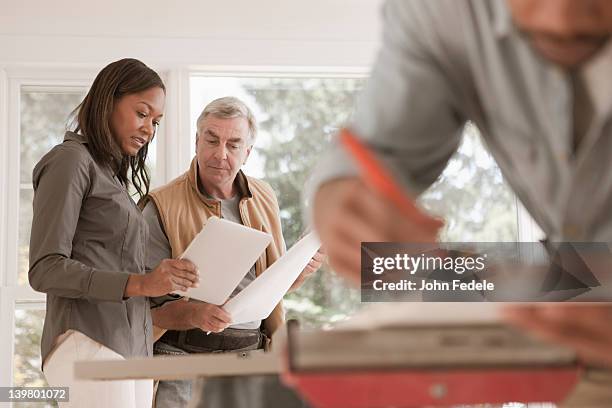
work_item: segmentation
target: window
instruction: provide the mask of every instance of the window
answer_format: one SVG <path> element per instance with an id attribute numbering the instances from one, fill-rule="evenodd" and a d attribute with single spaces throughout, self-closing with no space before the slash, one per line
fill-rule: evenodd
<path id="1" fill-rule="evenodd" d="M 351 115 L 355 99 L 364 82 L 363 78 L 357 78 L 223 77 L 206 77 L 196 76 L 191 79 L 191 106 L 192 146 L 195 146 L 195 123 L 204 106 L 216 98 L 231 95 L 242 99 L 253 111 L 258 121 L 259 132 L 256 144 L 244 168 L 245 173 L 265 180 L 272 185 L 279 201 L 284 236 L 288 247 L 292 246 L 304 231 L 301 213 L 300 195 L 304 184 L 314 164 L 323 152 L 332 135 Z M 358 290 L 346 287 L 337 276 L 329 273 L 318 273 L 297 291 L 286 296 L 285 303 L 288 318 L 299 317 L 304 323 L 317 326 L 345 318 L 359 306 L 360 294 Z"/>
<path id="2" fill-rule="evenodd" d="M 304 230 L 301 212 L 300 195 L 305 182 L 335 131 L 349 120 L 358 94 L 365 81 L 359 77 L 231 77 L 194 75 L 191 79 L 191 147 L 195 144 L 196 120 L 205 105 L 218 97 L 233 95 L 241 99 L 253 110 L 259 125 L 258 139 L 244 170 L 249 175 L 262 178 L 272 185 L 279 200 L 284 235 L 289 248 Z M 468 123 L 465 128 L 463 142 L 438 180 L 420 199 L 424 206 L 434 212 L 445 216 L 447 223 L 441 240 L 452 241 L 516 241 L 518 237 L 517 200 L 507 185 L 494 161 L 481 144 L 478 130 Z M 340 278 L 328 273 L 318 273 L 297 291 L 286 296 L 285 301 L 288 317 L 297 317 L 306 325 L 319 326 L 345 318 L 360 307 L 360 291 L 348 288 L 340 282 Z"/>
<path id="3" fill-rule="evenodd" d="M 18 278 L 18 284 L 27 286 L 27 282 L 30 230 L 32 218 L 32 201 L 33 197 L 32 182 L 32 171 L 36 163 L 54 146 L 62 142 L 68 122 L 68 118 L 73 109 L 80 103 L 84 96 L 84 90 L 77 88 L 64 88 L 46 89 L 38 87 L 23 87 L 21 91 L 20 126 L 20 194 Z"/>
<path id="4" fill-rule="evenodd" d="M 14 371 L 13 382 L 14 386 L 45 386 L 46 383 L 40 374 L 40 351 L 41 330 L 45 315 L 45 311 L 36 308 L 30 309 L 27 304 L 25 305 L 18 304 L 15 313 L 15 342 Z"/>
<path id="5" fill-rule="evenodd" d="M 80 102 L 84 95 L 85 89 L 81 87 L 64 87 L 20 86 L 19 132 L 20 138 L 19 149 L 20 153 L 19 178 L 19 199 L 17 273 L 17 287 L 28 288 L 29 248 L 30 231 L 32 219 L 32 206 L 33 192 L 31 178 L 33 167 L 47 151 L 62 141 L 70 113 Z M 42 386 L 47 384 L 40 370 L 40 341 L 45 312 L 44 297 L 27 294 L 27 299 L 18 295 L 14 297 L 14 325 L 13 338 L 14 344 L 13 367 L 13 385 L 18 386 Z M 38 302 L 32 298 L 39 298 Z M 28 293 L 23 290 L 19 293 Z"/>
<path id="6" fill-rule="evenodd" d="M 70 114 L 85 97 L 86 87 L 54 86 L 29 86 L 25 85 L 20 87 L 19 132 L 20 136 L 19 197 L 17 280 L 17 286 L 28 287 L 29 251 L 30 230 L 32 219 L 32 206 L 33 192 L 31 176 L 35 164 L 54 146 L 62 142 L 66 129 L 72 128 Z M 32 386 L 43 384 L 44 380 L 40 371 L 40 339 L 44 317 L 44 302 L 25 302 L 17 297 L 15 308 L 13 381 L 15 385 Z M 156 145 L 154 141 L 149 149 L 150 155 L 150 172 L 155 172 L 156 152 Z"/>
<path id="7" fill-rule="evenodd" d="M 205 105 L 217 97 L 232 95 L 242 99 L 255 111 L 260 131 L 255 148 L 244 169 L 247 174 L 264 179 L 272 185 L 278 196 L 286 241 L 290 247 L 304 230 L 301 213 L 300 194 L 307 177 L 335 131 L 350 118 L 357 96 L 365 82 L 364 75 L 323 74 L 261 74 L 221 75 L 194 73 L 188 80 L 181 75 L 182 69 L 170 72 L 166 117 L 150 151 L 149 163 L 154 185 L 161 185 L 187 168 L 194 153 L 196 119 Z M 46 70 L 33 75 L 31 70 L 20 76 L 9 72 L 6 89 L 0 82 L 0 95 L 6 102 L 8 174 L 0 174 L 0 190 L 8 192 L 4 197 L 6 230 L 0 242 L 5 250 L 0 275 L 0 384 L 28 386 L 44 385 L 44 379 L 40 372 L 40 339 L 44 317 L 44 295 L 32 291 L 27 282 L 29 236 L 32 213 L 31 173 L 34 165 L 51 147 L 62 140 L 68 115 L 81 100 L 95 73 L 88 71 L 73 75 L 53 73 L 50 79 Z M 499 170 L 482 145 L 476 128 L 467 124 L 463 143 L 440 178 L 420 199 L 426 207 L 447 217 L 444 240 L 490 240 L 509 241 L 537 236 L 537 228 L 506 185 Z M 318 273 L 300 289 L 284 298 L 289 316 L 299 318 L 305 326 L 318 327 L 343 319 L 360 307 L 360 293 L 348 287 L 332 273 Z M 177 92 L 177 87 L 191 89 L 188 94 Z M 160 143 L 165 147 L 157 153 L 155 146 Z M 0 116 L 0 133 L 5 129 Z M 189 112 L 182 108 L 190 102 Z M 190 129 L 190 136 L 180 129 Z M 174 138 L 163 138 L 167 132 Z M 0 134 L 0 149 L 4 141 Z"/>
<path id="8" fill-rule="evenodd" d="M 17 303 L 15 313 L 15 329 L 14 334 L 15 338 L 13 364 L 13 386 L 18 387 L 39 387 L 48 386 L 46 381 L 40 370 L 41 363 L 40 352 L 40 343 L 45 313 L 45 311 L 40 309 L 38 304 Z M 26 403 L 15 404 L 16 407 L 25 408 L 44 407 L 58 407 L 57 403 L 53 402 L 41 403 L 30 402 Z"/>
<path id="9" fill-rule="evenodd" d="M 55 145 L 63 141 L 65 129 L 73 127 L 68 123 L 70 114 L 82 100 L 97 71 L 78 68 L 40 68 L 16 65 L 0 72 L 0 152 L 6 159 L 4 164 L 7 171 L 0 173 L 0 185 L 2 200 L 0 206 L 1 224 L 5 226 L 1 237 L 0 302 L 0 385 L 36 386 L 45 384 L 40 368 L 40 342 L 45 312 L 45 296 L 30 289 L 28 282 L 30 229 L 32 220 L 32 205 L 33 193 L 31 176 L 34 165 Z M 163 183 L 155 174 L 158 167 L 156 147 L 159 135 L 149 148 L 149 170 L 158 184 Z M 42 406 L 33 403 L 19 406 Z M 165 130 L 162 124 L 161 134 Z"/>
<path id="10" fill-rule="evenodd" d="M 469 123 L 464 127 L 463 140 L 458 150 L 453 156 L 441 176 L 420 198 L 421 203 L 433 213 L 443 215 L 446 221 L 441 240 L 449 242 L 516 242 L 519 238 L 519 226 L 517 214 L 519 204 L 514 194 L 503 178 L 500 171 L 493 158 L 484 147 L 477 127 Z"/>

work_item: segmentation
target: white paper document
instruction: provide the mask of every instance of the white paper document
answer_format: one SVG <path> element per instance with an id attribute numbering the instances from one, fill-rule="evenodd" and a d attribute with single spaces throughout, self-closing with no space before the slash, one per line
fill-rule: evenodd
<path id="1" fill-rule="evenodd" d="M 198 267 L 200 275 L 200 285 L 185 292 L 177 292 L 183 295 L 216 305 L 222 305 L 228 298 L 262 253 L 272 240 L 271 235 L 242 225 L 214 217 L 210 217 L 202 230 L 192 241 L 180 258 L 190 260 Z"/>
<path id="2" fill-rule="evenodd" d="M 311 232 L 300 240 L 288 250 L 286 254 L 274 263 L 244 289 L 226 303 L 224 308 L 232 317 L 232 324 L 239 324 L 267 318 L 318 250 L 321 244 L 315 233 Z"/>

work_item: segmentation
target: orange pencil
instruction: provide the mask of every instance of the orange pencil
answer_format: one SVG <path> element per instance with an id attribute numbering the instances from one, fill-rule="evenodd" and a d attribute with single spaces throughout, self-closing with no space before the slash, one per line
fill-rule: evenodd
<path id="1" fill-rule="evenodd" d="M 397 185 L 392 176 L 369 149 L 348 129 L 343 128 L 339 135 L 341 143 L 358 165 L 363 179 L 368 186 L 389 200 L 404 214 L 416 222 L 421 224 L 439 228 L 444 224 L 441 221 L 428 215 L 418 208 L 413 200 Z"/>

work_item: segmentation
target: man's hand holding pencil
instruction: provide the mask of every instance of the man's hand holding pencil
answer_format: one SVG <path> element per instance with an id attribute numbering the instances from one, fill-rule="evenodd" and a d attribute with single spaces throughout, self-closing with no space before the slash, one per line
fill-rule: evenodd
<path id="1" fill-rule="evenodd" d="M 314 200 L 314 225 L 328 254 L 330 263 L 334 270 L 356 284 L 360 283 L 360 252 L 361 242 L 405 242 L 424 243 L 435 242 L 443 222 L 439 219 L 430 216 L 417 207 L 413 200 L 397 185 L 389 173 L 369 150 L 349 130 L 343 129 L 340 134 L 340 141 L 354 160 L 360 171 L 360 176 L 332 180 L 322 185 L 316 194 Z"/>

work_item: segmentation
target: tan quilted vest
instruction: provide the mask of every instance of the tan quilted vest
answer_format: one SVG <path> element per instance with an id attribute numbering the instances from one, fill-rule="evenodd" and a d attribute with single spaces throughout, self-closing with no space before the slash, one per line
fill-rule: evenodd
<path id="1" fill-rule="evenodd" d="M 198 161 L 194 158 L 188 171 L 164 186 L 153 191 L 140 203 L 143 208 L 148 199 L 153 200 L 158 210 L 163 227 L 172 249 L 172 257 L 176 258 L 181 255 L 195 236 L 205 225 L 209 217 L 214 216 L 221 217 L 221 206 L 219 201 L 204 196 L 197 187 Z M 271 187 L 266 182 L 245 176 L 241 170 L 235 178 L 242 198 L 239 203 L 239 211 L 243 225 L 269 233 L 273 236 L 272 242 L 256 262 L 255 268 L 257 277 L 285 253 L 285 244 L 282 232 L 277 199 Z M 283 324 L 284 318 L 282 303 L 279 303 L 264 323 L 267 334 L 271 336 L 279 326 Z M 154 335 L 156 339 L 163 333 L 162 329 L 155 327 Z"/>

